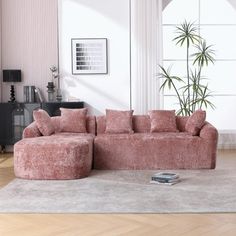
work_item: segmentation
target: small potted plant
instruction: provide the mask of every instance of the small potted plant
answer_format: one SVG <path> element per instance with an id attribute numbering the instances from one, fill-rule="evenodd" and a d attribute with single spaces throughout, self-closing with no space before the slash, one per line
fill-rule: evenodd
<path id="1" fill-rule="evenodd" d="M 62 101 L 62 97 L 60 85 L 60 78 L 57 67 L 54 65 L 50 67 L 50 69 L 52 73 L 52 83 L 57 80 L 57 85 L 56 96 L 56 100 L 58 101 Z"/>

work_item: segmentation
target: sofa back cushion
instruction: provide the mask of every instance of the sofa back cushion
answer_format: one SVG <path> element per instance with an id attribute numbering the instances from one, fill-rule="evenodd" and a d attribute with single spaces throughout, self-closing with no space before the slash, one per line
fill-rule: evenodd
<path id="1" fill-rule="evenodd" d="M 200 109 L 196 111 L 191 115 L 186 123 L 185 128 L 186 132 L 187 132 L 194 136 L 199 135 L 199 133 L 202 127 L 205 123 L 206 116 L 206 112 Z"/>
<path id="2" fill-rule="evenodd" d="M 133 118 L 133 128 L 134 132 L 139 133 L 149 133 L 151 128 L 151 126 L 150 117 L 147 115 L 134 115 Z"/>
<path id="3" fill-rule="evenodd" d="M 87 133 L 95 134 L 96 130 L 96 125 L 95 116 L 87 116 L 86 119 L 86 129 Z M 61 128 L 61 116 L 54 116 L 56 117 L 51 117 L 51 120 L 55 130 L 55 133 L 63 132 Z"/>
<path id="4" fill-rule="evenodd" d="M 187 122 L 189 117 L 187 116 L 176 116 L 176 121 L 177 129 L 181 132 L 186 132 L 185 127 L 185 126 Z"/>
<path id="5" fill-rule="evenodd" d="M 42 135 L 47 136 L 48 136 L 54 133 L 55 131 L 54 127 L 51 121 L 51 118 L 45 110 L 40 109 L 38 110 L 34 110 L 33 113 L 33 117 L 35 121 L 38 128 Z"/>
<path id="6" fill-rule="evenodd" d="M 61 132 L 61 116 L 54 116 L 56 117 L 51 117 L 51 121 L 54 127 L 55 131 L 55 133 L 57 133 Z"/>
<path id="7" fill-rule="evenodd" d="M 86 122 L 87 108 L 78 109 L 74 109 L 60 108 L 61 112 L 61 131 L 64 132 L 87 133 L 86 126 Z"/>
<path id="8" fill-rule="evenodd" d="M 115 110 L 106 109 L 106 128 L 105 133 L 128 133 L 133 133 L 132 122 L 133 111 L 131 110 L 127 111 Z"/>
<path id="9" fill-rule="evenodd" d="M 148 115 L 133 115 L 132 122 L 133 127 L 133 131 L 136 133 L 146 133 L 150 132 L 150 119 Z M 97 116 L 96 119 L 96 128 L 97 134 L 104 134 L 106 129 L 106 116 Z"/>
<path id="10" fill-rule="evenodd" d="M 176 123 L 175 110 L 152 110 L 148 112 L 150 113 L 149 114 L 151 122 L 151 132 L 176 132 L 178 131 Z"/>
<path id="11" fill-rule="evenodd" d="M 95 116 L 87 116 L 86 119 L 86 127 L 87 133 L 94 134 L 95 136 L 96 132 L 96 120 Z"/>
<path id="12" fill-rule="evenodd" d="M 151 124 L 149 115 L 133 115 L 133 129 L 135 133 L 149 133 L 151 128 Z M 105 133 L 106 125 L 106 117 L 104 116 L 97 116 L 96 119 L 96 133 L 99 134 L 103 134 Z M 176 121 L 177 129 L 181 132 L 185 132 L 185 126 L 187 121 L 189 117 L 185 116 L 176 116 Z"/>
<path id="13" fill-rule="evenodd" d="M 96 116 L 96 134 L 103 134 L 105 133 L 106 125 L 106 117 L 104 116 Z"/>

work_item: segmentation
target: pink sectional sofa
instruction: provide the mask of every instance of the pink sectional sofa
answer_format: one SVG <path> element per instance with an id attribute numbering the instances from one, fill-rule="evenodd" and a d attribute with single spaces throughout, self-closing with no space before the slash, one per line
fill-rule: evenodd
<path id="1" fill-rule="evenodd" d="M 175 125 L 178 130 L 177 132 L 150 132 L 151 128 L 151 121 L 149 115 L 135 115 L 130 118 L 131 128 L 125 133 L 110 133 L 106 130 L 108 123 L 105 116 L 93 117 L 95 116 L 87 116 L 86 121 L 86 133 L 66 132 L 61 132 L 61 117 L 56 117 L 48 118 L 54 129 L 54 133 L 43 137 L 35 122 L 26 127 L 23 133 L 23 139 L 15 144 L 14 149 L 14 169 L 16 177 L 28 179 L 74 179 L 88 176 L 92 167 L 92 162 L 95 169 L 125 170 L 162 169 L 205 169 L 215 168 L 218 133 L 215 127 L 208 123 L 203 121 L 199 134 L 195 136 L 186 131 L 186 123 L 190 117 L 182 117 L 173 115 Z M 124 121 L 118 119 L 118 123 L 127 125 Z M 113 125 L 115 117 L 112 117 L 110 125 Z M 76 124 L 76 118 L 72 121 Z"/>
<path id="2" fill-rule="evenodd" d="M 193 136 L 185 131 L 185 125 L 189 117 L 183 117 L 177 116 L 176 119 L 177 127 L 180 132 L 162 132 L 150 133 L 151 122 L 149 116 L 145 115 L 133 115 L 133 134 L 105 134 L 106 122 L 106 116 L 96 117 L 97 129 L 97 134 L 94 140 L 94 169 L 111 169 L 115 170 L 124 169 L 132 169 L 136 170 L 141 169 L 205 169 L 215 168 L 216 160 L 217 141 L 218 135 L 217 130 L 210 124 L 206 122 L 200 131 L 200 136 Z"/>

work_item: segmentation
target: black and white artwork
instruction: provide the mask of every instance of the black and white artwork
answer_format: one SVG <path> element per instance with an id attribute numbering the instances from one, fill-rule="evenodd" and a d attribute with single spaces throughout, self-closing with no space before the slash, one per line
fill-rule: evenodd
<path id="1" fill-rule="evenodd" d="M 72 39 L 72 74 L 106 74 L 108 73 L 107 68 L 107 39 L 105 38 L 81 38 L 77 39 Z"/>

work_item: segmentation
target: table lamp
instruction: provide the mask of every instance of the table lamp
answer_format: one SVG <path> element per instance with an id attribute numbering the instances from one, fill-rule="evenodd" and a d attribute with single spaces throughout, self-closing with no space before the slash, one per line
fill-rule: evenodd
<path id="1" fill-rule="evenodd" d="M 10 96 L 10 101 L 8 101 L 13 103 L 16 102 L 15 95 L 14 82 L 21 82 L 21 70 L 3 70 L 3 82 L 11 82 L 12 84 L 11 83 Z"/>

